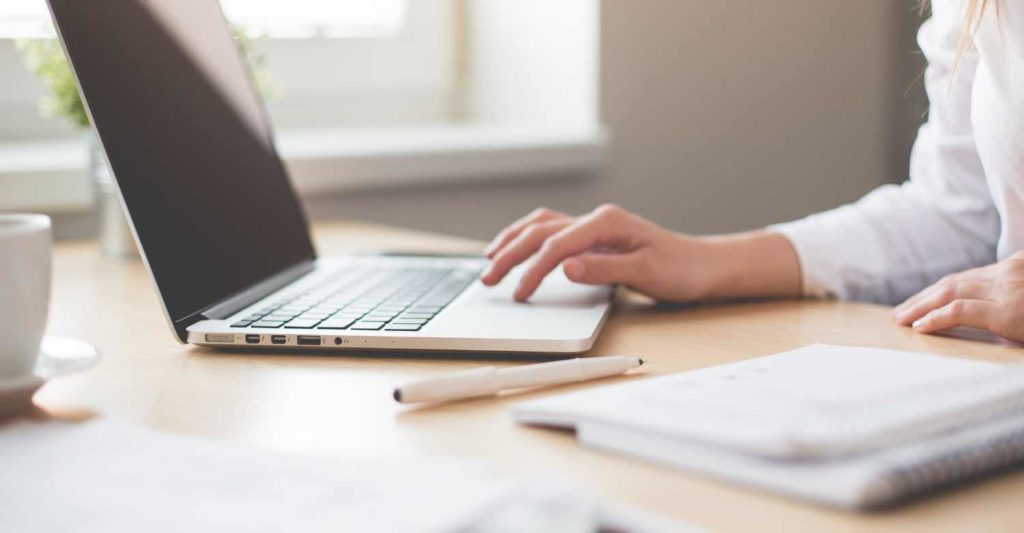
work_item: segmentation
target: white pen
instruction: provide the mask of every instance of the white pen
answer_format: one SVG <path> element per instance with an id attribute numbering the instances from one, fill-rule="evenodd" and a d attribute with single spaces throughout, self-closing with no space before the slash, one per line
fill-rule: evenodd
<path id="1" fill-rule="evenodd" d="M 577 382 L 622 374 L 645 363 L 640 357 L 616 356 L 603 357 L 583 358 L 506 368 L 487 367 L 457 372 L 441 377 L 408 384 L 394 390 L 394 400 L 403 403 L 435 402 L 493 395 L 503 390 Z"/>

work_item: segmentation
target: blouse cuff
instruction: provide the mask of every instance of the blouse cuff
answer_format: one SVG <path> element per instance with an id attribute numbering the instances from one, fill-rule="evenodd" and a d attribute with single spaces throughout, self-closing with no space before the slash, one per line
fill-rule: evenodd
<path id="1" fill-rule="evenodd" d="M 808 219 L 803 219 L 769 226 L 765 230 L 781 234 L 788 239 L 796 251 L 801 271 L 801 291 L 804 296 L 823 298 L 831 298 L 836 296 L 836 291 L 827 280 L 835 280 L 836 262 L 834 246 L 834 236 L 817 230 L 814 223 Z"/>

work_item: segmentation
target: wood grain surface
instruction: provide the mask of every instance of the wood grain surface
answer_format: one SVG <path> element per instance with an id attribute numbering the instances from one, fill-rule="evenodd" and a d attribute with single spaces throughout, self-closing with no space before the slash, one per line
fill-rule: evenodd
<path id="1" fill-rule="evenodd" d="M 892 510 L 870 514 L 856 514 L 822 508 L 691 474 L 581 448 L 571 433 L 516 426 L 508 414 L 513 401 L 638 377 L 626 376 L 591 383 L 421 408 L 401 407 L 391 399 L 392 388 L 401 382 L 485 364 L 474 360 L 359 354 L 332 356 L 279 353 L 216 352 L 177 344 L 168 327 L 142 262 L 102 257 L 92 242 L 69 242 L 56 245 L 54 290 L 49 333 L 89 340 L 105 353 L 101 365 L 80 375 L 56 379 L 37 394 L 35 403 L 50 416 L 106 416 L 130 421 L 155 429 L 208 437 L 231 443 L 292 452 L 368 457 L 430 458 L 456 456 L 488 460 L 507 473 L 551 475 L 570 479 L 596 493 L 717 530 L 853 531 L 1020 531 L 1024 524 L 1024 473 L 1008 474 Z M 888 308 L 863 304 L 814 301 L 780 301 L 664 307 L 621 293 L 614 313 L 590 355 L 625 354 L 644 356 L 643 375 L 673 373 L 778 352 L 817 342 L 886 347 L 998 361 L 1024 361 L 1020 348 L 987 337 L 961 338 L 919 335 L 891 323 Z M 335 222 L 315 228 L 319 251 L 323 255 L 381 249 L 445 251 L 478 251 L 480 243 L 397 229 Z"/>

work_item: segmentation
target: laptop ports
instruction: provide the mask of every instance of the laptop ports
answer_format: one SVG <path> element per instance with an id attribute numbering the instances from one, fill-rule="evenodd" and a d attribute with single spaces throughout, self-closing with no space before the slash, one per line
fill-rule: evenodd
<path id="1" fill-rule="evenodd" d="M 261 336 L 258 334 L 246 334 L 245 337 L 246 343 L 251 344 L 258 344 L 260 341 Z"/>
<path id="2" fill-rule="evenodd" d="M 305 336 L 301 335 L 297 337 L 297 343 L 300 345 L 321 345 L 321 338 L 318 336 Z"/>
<path id="3" fill-rule="evenodd" d="M 274 344 L 285 344 L 286 342 L 286 336 L 284 335 L 272 335 L 271 338 L 271 342 Z"/>

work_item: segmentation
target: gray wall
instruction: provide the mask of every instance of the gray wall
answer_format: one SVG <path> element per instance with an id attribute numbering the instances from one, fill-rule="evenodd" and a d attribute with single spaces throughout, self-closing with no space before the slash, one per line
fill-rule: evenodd
<path id="1" fill-rule="evenodd" d="M 588 179 L 523 182 L 351 194 L 309 204 L 315 218 L 341 217 L 377 221 L 485 238 L 509 221 L 539 204 L 579 213 L 605 201 L 617 202 L 671 228 L 696 233 L 731 231 L 789 219 L 853 200 L 883 182 L 903 179 L 906 156 L 922 106 L 916 92 L 903 96 L 917 69 L 912 36 L 920 20 L 910 1 L 868 0 L 800 0 L 703 2 L 698 0 L 606 0 L 602 3 L 601 114 L 613 137 L 608 163 L 599 175 Z"/>

